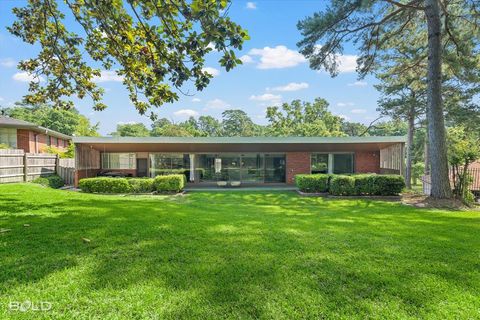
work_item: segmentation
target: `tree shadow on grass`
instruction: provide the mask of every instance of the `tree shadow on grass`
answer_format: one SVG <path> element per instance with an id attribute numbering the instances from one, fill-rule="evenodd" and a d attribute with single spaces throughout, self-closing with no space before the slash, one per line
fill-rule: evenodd
<path id="1" fill-rule="evenodd" d="M 12 226 L 12 233 L 0 235 L 0 240 L 7 246 L 0 248 L 2 255 L 0 281 L 3 293 L 19 285 L 31 285 L 51 275 L 89 261 L 92 265 L 81 278 L 87 294 L 104 290 L 126 291 L 138 285 L 155 286 L 164 293 L 163 300 L 177 301 L 161 315 L 172 317 L 198 316 L 209 317 L 218 316 L 249 317 L 302 316 L 307 317 L 369 315 L 372 305 L 384 303 L 384 308 L 398 308 L 399 315 L 410 316 L 445 297 L 445 287 L 475 295 L 479 288 L 472 275 L 479 262 L 471 249 L 480 246 L 478 217 L 466 219 L 458 215 L 440 214 L 406 208 L 390 203 L 353 200 L 343 201 L 303 198 L 287 193 L 201 194 L 196 194 L 174 201 L 144 198 L 136 200 L 97 196 L 86 201 L 79 198 L 42 207 L 44 211 L 57 210 L 55 215 L 23 216 L 10 215 L 2 222 Z M 20 206 L 20 212 L 31 210 Z M 30 228 L 22 227 L 23 223 L 31 224 Z M 175 300 L 179 295 L 188 299 Z M 88 238 L 91 242 L 83 242 L 81 238 Z"/>

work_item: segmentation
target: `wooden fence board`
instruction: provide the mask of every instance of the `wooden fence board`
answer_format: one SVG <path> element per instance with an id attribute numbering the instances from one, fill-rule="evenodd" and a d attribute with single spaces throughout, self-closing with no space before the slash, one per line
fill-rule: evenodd
<path id="1" fill-rule="evenodd" d="M 38 154 L 24 153 L 23 150 L 17 149 L 7 149 L 5 150 L 0 150 L 0 183 L 5 183 L 31 181 L 42 176 L 46 176 L 57 173 L 58 175 L 62 177 L 67 185 L 71 185 L 74 183 L 75 165 L 75 159 L 59 159 L 56 155 L 48 154 Z"/>

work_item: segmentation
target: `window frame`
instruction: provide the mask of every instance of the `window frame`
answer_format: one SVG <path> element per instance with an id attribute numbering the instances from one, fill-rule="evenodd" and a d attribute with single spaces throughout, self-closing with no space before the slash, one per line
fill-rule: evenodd
<path id="1" fill-rule="evenodd" d="M 340 154 L 347 155 L 351 155 L 352 161 L 352 172 L 348 173 L 342 173 L 345 174 L 354 174 L 355 172 L 355 152 L 311 152 L 310 155 L 310 173 L 312 173 L 312 162 L 314 155 L 322 154 L 323 155 L 328 155 L 328 160 L 327 173 L 325 174 L 335 174 L 334 171 L 334 155 L 338 155 Z"/>
<path id="2" fill-rule="evenodd" d="M 126 152 L 102 152 L 101 155 L 101 169 L 104 170 L 136 170 L 136 153 Z M 124 155 L 128 156 L 128 165 L 125 167 L 122 162 L 120 158 L 123 154 Z M 112 162 L 111 157 L 114 155 L 118 155 L 118 159 L 116 163 L 118 163 L 118 166 L 112 166 Z M 105 165 L 106 163 L 107 161 L 107 165 Z"/>

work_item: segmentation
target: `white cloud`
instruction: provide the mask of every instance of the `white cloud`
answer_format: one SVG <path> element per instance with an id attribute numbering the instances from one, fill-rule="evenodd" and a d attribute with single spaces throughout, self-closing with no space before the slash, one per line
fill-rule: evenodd
<path id="1" fill-rule="evenodd" d="M 206 107 L 210 109 L 224 109 L 231 106 L 228 103 L 220 99 L 216 98 L 217 99 L 210 100 L 206 103 Z"/>
<path id="2" fill-rule="evenodd" d="M 195 103 L 201 102 L 201 99 L 197 98 L 193 98 L 191 101 Z"/>
<path id="3" fill-rule="evenodd" d="M 123 122 L 125 121 L 120 121 L 116 123 L 118 124 L 116 125 L 130 125 L 139 124 L 140 122 L 133 121 L 129 121 Z"/>
<path id="4" fill-rule="evenodd" d="M 353 86 L 364 87 L 368 85 L 368 83 L 364 81 L 356 81 L 353 83 L 349 83 L 348 86 Z"/>
<path id="5" fill-rule="evenodd" d="M 215 45 L 215 44 L 211 42 L 207 45 L 207 49 L 208 48 L 212 49 L 213 52 L 218 52 L 218 50 L 216 50 Z"/>
<path id="6" fill-rule="evenodd" d="M 174 115 L 178 116 L 189 117 L 193 116 L 194 117 L 199 115 L 200 114 L 196 111 L 191 109 L 182 109 L 175 112 L 174 111 Z"/>
<path id="7" fill-rule="evenodd" d="M 4 101 L 4 98 L 0 96 L 0 102 Z"/>
<path id="8" fill-rule="evenodd" d="M 284 86 L 280 86 L 272 88 L 267 88 L 267 90 L 276 91 L 296 91 L 304 89 L 307 89 L 309 86 L 309 84 L 305 82 L 298 83 L 292 82 Z"/>
<path id="9" fill-rule="evenodd" d="M 338 105 L 336 106 L 341 107 L 354 106 L 354 103 L 352 102 L 340 102 L 336 104 Z"/>
<path id="10" fill-rule="evenodd" d="M 352 108 L 351 113 L 356 114 L 363 114 L 367 112 L 367 110 L 365 109 L 353 109 Z"/>
<path id="11" fill-rule="evenodd" d="M 247 2 L 246 5 L 246 9 L 254 10 L 257 9 L 256 3 L 252 2 Z"/>
<path id="12" fill-rule="evenodd" d="M 14 59 L 10 58 L 2 58 L 4 59 L 0 59 L 0 66 L 5 67 L 9 67 L 7 68 L 14 67 L 16 65 L 16 61 Z"/>
<path id="13" fill-rule="evenodd" d="M 201 69 L 203 70 L 201 71 L 206 72 L 210 74 L 214 77 L 218 76 L 220 73 L 220 71 L 218 69 L 210 67 L 206 67 Z"/>
<path id="14" fill-rule="evenodd" d="M 337 56 L 337 62 L 339 63 L 338 70 L 341 73 L 345 73 L 354 72 L 356 71 L 357 63 L 358 56 L 354 55 L 341 55 Z"/>
<path id="15" fill-rule="evenodd" d="M 338 116 L 347 121 L 351 120 L 349 119 L 351 118 L 347 116 L 342 114 L 339 114 Z"/>
<path id="16" fill-rule="evenodd" d="M 100 82 L 122 82 L 124 79 L 124 77 L 117 74 L 116 71 L 107 70 L 103 70 L 102 72 L 101 70 L 101 75 L 99 77 L 97 76 L 96 75 L 93 79 L 94 82 L 102 83 Z"/>
<path id="17" fill-rule="evenodd" d="M 244 55 L 239 58 L 243 63 L 244 64 L 253 63 L 253 60 L 251 56 L 247 55 Z"/>
<path id="18" fill-rule="evenodd" d="M 12 77 L 13 80 L 21 82 L 43 81 L 44 81 L 44 78 L 40 76 L 37 77 L 27 72 L 16 72 Z"/>
<path id="19" fill-rule="evenodd" d="M 249 55 L 258 56 L 260 57 L 260 61 L 257 65 L 257 68 L 262 69 L 275 69 L 293 67 L 305 62 L 305 58 L 298 52 L 293 50 L 288 49 L 286 46 L 280 45 L 273 48 L 267 47 L 260 49 L 254 48 L 249 51 Z"/>
<path id="20" fill-rule="evenodd" d="M 254 101 L 258 101 L 267 102 L 272 105 L 277 105 L 281 103 L 282 96 L 280 95 L 275 95 L 270 93 L 266 93 L 262 95 L 251 95 L 249 99 Z"/>

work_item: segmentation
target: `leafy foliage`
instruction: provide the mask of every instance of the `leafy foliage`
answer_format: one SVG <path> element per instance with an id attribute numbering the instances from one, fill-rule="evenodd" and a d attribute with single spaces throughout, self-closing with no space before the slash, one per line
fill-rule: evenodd
<path id="1" fill-rule="evenodd" d="M 449 128 L 448 133 L 448 154 L 449 162 L 452 167 L 453 175 L 454 191 L 457 197 L 458 197 L 468 204 L 472 202 L 473 196 L 470 191 L 469 188 L 472 182 L 468 170 L 470 164 L 480 158 L 480 136 L 478 132 L 474 131 L 469 131 L 462 127 L 455 128 Z"/>
<path id="2" fill-rule="evenodd" d="M 33 180 L 32 183 L 40 184 L 41 185 L 52 188 L 56 189 L 60 188 L 64 186 L 64 182 L 62 178 L 59 176 L 55 174 L 44 177 L 39 177 Z"/>
<path id="3" fill-rule="evenodd" d="M 143 114 L 153 106 L 157 107 L 178 100 L 178 92 L 187 81 L 192 81 L 197 90 L 204 90 L 212 76 L 203 70 L 205 55 L 212 50 L 211 45 L 222 54 L 220 64 L 228 71 L 240 63 L 232 49 L 241 49 L 243 42 L 249 38 L 247 32 L 226 17 L 229 1 L 192 0 L 150 1 L 101 1 L 67 0 L 65 9 L 61 9 L 55 0 L 30 1 L 23 7 L 16 7 L 13 11 L 17 18 L 8 30 L 26 43 L 39 45 L 40 51 L 37 57 L 20 62 L 19 68 L 33 75 L 37 80 L 30 83 L 29 94 L 25 96 L 25 102 L 33 104 L 51 102 L 57 107 L 72 108 L 73 102 L 65 99 L 75 95 L 81 99 L 88 96 L 92 99 L 96 110 L 101 110 L 107 107 L 102 101 L 103 89 L 94 81 L 101 76 L 102 69 L 90 66 L 89 60 L 95 61 L 96 65 L 121 77 L 130 94 L 130 98 L 139 113 Z M 69 19 L 77 24 L 69 30 L 64 23 Z M 40 77 L 46 79 L 41 84 Z"/>
<path id="4" fill-rule="evenodd" d="M 176 174 L 172 174 L 174 175 L 160 175 L 156 177 L 155 177 L 153 185 L 154 185 L 154 189 L 158 192 L 179 192 L 183 190 L 184 188 L 186 183 L 186 179 L 184 175 Z"/>
<path id="5" fill-rule="evenodd" d="M 328 109 L 329 103 L 323 98 L 316 98 L 313 103 L 307 102 L 302 102 L 299 100 L 293 100 L 290 104 L 284 103 L 281 108 L 274 106 L 268 107 L 266 116 L 270 124 L 269 133 L 275 136 L 343 136 L 346 134 L 341 131 L 342 127 L 342 118 L 331 113 Z"/>
<path id="6" fill-rule="evenodd" d="M 143 123 L 127 123 L 125 124 L 118 124 L 115 132 L 111 133 L 112 136 L 119 136 L 123 137 L 127 136 L 134 137 L 146 137 L 150 135 L 150 133 Z"/>
<path id="7" fill-rule="evenodd" d="M 69 110 L 53 108 L 50 106 L 44 104 L 31 106 L 20 104 L 18 104 L 13 107 L 1 109 L 1 112 L 6 115 L 13 118 L 30 122 L 67 135 L 88 136 L 98 136 L 98 131 L 99 124 L 92 125 L 87 117 L 83 116 L 74 108 L 68 109 Z"/>
<path id="8" fill-rule="evenodd" d="M 342 195 L 346 196 L 355 194 L 355 178 L 351 176 L 337 175 L 333 175 L 330 181 L 329 192 L 333 195 Z"/>
<path id="9" fill-rule="evenodd" d="M 131 192 L 134 193 L 150 193 L 154 191 L 153 182 L 154 184 L 154 179 L 150 178 L 129 178 L 127 180 L 131 187 Z"/>
<path id="10" fill-rule="evenodd" d="M 131 192 L 132 188 L 127 179 L 125 178 L 95 177 L 97 178 L 87 178 L 79 180 L 79 187 L 83 192 L 92 193 L 127 193 Z"/>
<path id="11" fill-rule="evenodd" d="M 295 181 L 296 185 L 300 191 L 310 193 L 316 193 L 327 192 L 329 183 L 330 175 L 324 174 L 301 174 L 295 176 Z"/>

